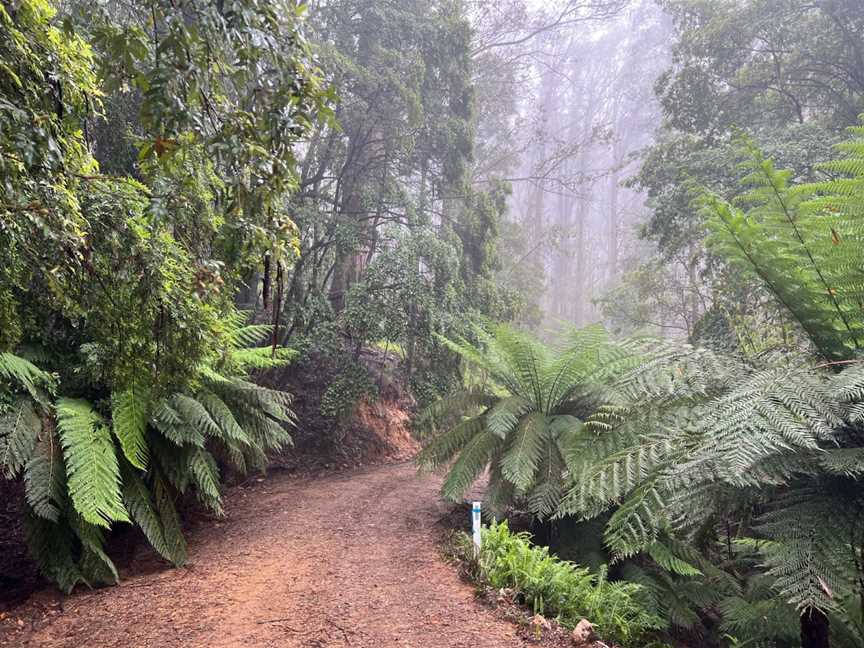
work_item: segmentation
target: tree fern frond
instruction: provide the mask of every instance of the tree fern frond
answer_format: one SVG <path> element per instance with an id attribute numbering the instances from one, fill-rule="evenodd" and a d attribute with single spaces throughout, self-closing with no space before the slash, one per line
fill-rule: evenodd
<path id="1" fill-rule="evenodd" d="M 261 370 L 282 367 L 288 364 L 297 357 L 298 353 L 295 350 L 283 347 L 277 347 L 275 351 L 270 347 L 251 347 L 235 350 L 230 353 L 231 362 L 244 371 L 253 370 Z"/>
<path id="2" fill-rule="evenodd" d="M 464 420 L 443 433 L 437 436 L 421 450 L 416 460 L 419 466 L 429 469 L 433 469 L 447 462 L 473 438 L 478 434 L 486 431 L 486 418 L 482 415 Z"/>
<path id="3" fill-rule="evenodd" d="M 211 419 L 216 423 L 221 431 L 224 438 L 237 443 L 245 444 L 249 444 L 249 439 L 246 433 L 239 424 L 235 418 L 231 410 L 218 396 L 211 392 L 203 392 L 197 395 L 197 399 L 204 407 L 209 414 Z"/>
<path id="4" fill-rule="evenodd" d="M 179 517 L 169 488 L 159 471 L 154 471 L 152 479 L 154 500 L 156 509 L 159 515 L 162 529 L 162 536 L 165 542 L 166 556 L 176 565 L 183 565 L 187 559 L 187 545 L 183 535 Z"/>
<path id="5" fill-rule="evenodd" d="M 489 431 L 504 440 L 518 425 L 521 417 L 532 409 L 532 404 L 519 396 L 512 396 L 499 399 L 486 413 L 486 424 Z"/>
<path id="6" fill-rule="evenodd" d="M 451 468 L 442 487 L 442 493 L 444 497 L 452 501 L 459 501 L 487 467 L 491 453 L 496 443 L 496 437 L 486 430 L 472 436 L 470 441 L 466 444 Z"/>
<path id="7" fill-rule="evenodd" d="M 86 400 L 61 398 L 56 402 L 57 424 L 63 450 L 68 478 L 69 494 L 75 509 L 87 523 L 108 528 L 113 521 L 129 522 L 129 517 L 123 505 L 120 490 L 120 479 L 118 463 L 110 433 L 102 417 L 98 415 Z"/>
<path id="8" fill-rule="evenodd" d="M 60 506 L 63 501 L 65 486 L 65 475 L 63 463 L 58 456 L 48 448 L 41 452 L 36 452 L 28 462 L 24 472 L 25 498 L 33 514 L 40 518 L 54 522 L 58 521 L 60 514 Z"/>
<path id="9" fill-rule="evenodd" d="M 219 472 L 216 462 L 210 453 L 203 449 L 197 447 L 188 457 L 188 468 L 191 479 L 196 487 L 196 494 L 200 502 L 219 516 L 224 514 L 219 484 Z"/>
<path id="10" fill-rule="evenodd" d="M 42 421 L 29 398 L 18 398 L 8 413 L 0 416 L 0 468 L 8 479 L 15 479 L 33 455 L 42 427 Z"/>
<path id="11" fill-rule="evenodd" d="M 225 335 L 225 340 L 234 350 L 238 350 L 258 344 L 272 335 L 273 326 L 268 324 L 249 324 L 242 326 L 238 326 L 239 322 L 231 322 L 228 327 L 228 331 Z"/>
<path id="12" fill-rule="evenodd" d="M 149 453 L 145 436 L 149 415 L 149 394 L 147 390 L 139 386 L 132 386 L 120 393 L 112 394 L 112 429 L 120 444 L 126 459 L 134 466 L 142 470 L 146 469 Z"/>
<path id="13" fill-rule="evenodd" d="M 170 403 L 170 401 L 161 401 L 154 405 L 150 421 L 155 428 L 167 439 L 177 446 L 181 446 L 186 444 L 203 447 L 205 440 L 204 433 L 197 427 L 189 426 L 181 415 Z"/>
<path id="14" fill-rule="evenodd" d="M 48 578 L 55 582 L 60 590 L 68 594 L 80 583 L 88 584 L 79 566 L 75 554 L 76 537 L 68 525 L 55 523 L 43 518 L 32 515 L 25 516 L 25 535 L 30 553 L 42 573 Z"/>
<path id="15" fill-rule="evenodd" d="M 119 583 L 119 575 L 115 565 L 105 551 L 104 546 L 105 540 L 102 528 L 88 523 L 80 516 L 73 512 L 66 518 L 80 543 L 80 549 L 79 568 L 89 585 L 101 584 L 109 585 Z"/>
<path id="16" fill-rule="evenodd" d="M 210 436 L 213 437 L 219 437 L 222 431 L 219 426 L 213 419 L 209 412 L 200 401 L 186 394 L 180 393 L 176 393 L 171 397 L 170 404 L 181 417 L 186 426 L 199 432 L 202 437 Z"/>
<path id="17" fill-rule="evenodd" d="M 525 491 L 529 489 L 534 482 L 543 447 L 546 417 L 542 412 L 534 412 L 521 419 L 501 459 L 502 475 L 516 486 L 518 490 Z"/>
<path id="18" fill-rule="evenodd" d="M 179 493 L 185 493 L 189 487 L 191 478 L 188 468 L 189 458 L 193 452 L 198 446 L 186 445 L 178 447 L 160 436 L 153 436 L 152 441 L 151 469 L 155 461 L 160 467 L 165 478 Z"/>
<path id="19" fill-rule="evenodd" d="M 648 555 L 659 565 L 668 571 L 678 575 L 687 577 L 702 576 L 703 574 L 697 567 L 682 559 L 675 555 L 671 548 L 660 539 L 647 548 Z"/>
<path id="20" fill-rule="evenodd" d="M 819 457 L 819 465 L 827 472 L 834 475 L 852 477 L 854 478 L 864 476 L 864 448 L 836 448 L 824 451 Z"/>
<path id="21" fill-rule="evenodd" d="M 458 390 L 436 401 L 419 413 L 413 422 L 419 427 L 429 429 L 442 419 L 469 415 L 473 412 L 490 407 L 493 403 L 493 399 L 484 388 L 475 386 Z"/>
<path id="22" fill-rule="evenodd" d="M 662 529 L 670 522 L 667 515 L 668 505 L 665 493 L 653 482 L 647 481 L 634 490 L 630 495 L 615 511 L 608 522 L 604 537 L 606 545 L 617 559 L 629 557 L 646 550 L 656 542 Z"/>
<path id="23" fill-rule="evenodd" d="M 53 386 L 54 380 L 52 375 L 40 369 L 28 360 L 8 352 L 0 352 L 0 380 L 8 381 L 23 388 L 36 400 L 41 400 L 39 392 L 40 388 Z"/>
<path id="24" fill-rule="evenodd" d="M 137 473 L 135 467 L 126 462 L 121 462 L 121 470 L 123 481 L 123 500 L 132 520 L 137 524 L 152 547 L 162 556 L 173 563 L 177 562 L 171 554 L 164 536 L 161 520 L 151 500 L 151 495 L 141 476 Z"/>

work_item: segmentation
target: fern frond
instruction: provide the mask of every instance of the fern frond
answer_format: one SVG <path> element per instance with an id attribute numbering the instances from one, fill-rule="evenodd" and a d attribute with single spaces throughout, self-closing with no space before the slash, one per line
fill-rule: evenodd
<path id="1" fill-rule="evenodd" d="M 442 493 L 444 497 L 452 501 L 459 501 L 487 467 L 491 453 L 496 443 L 496 437 L 486 430 L 474 435 L 463 448 L 450 470 L 442 487 Z"/>
<path id="2" fill-rule="evenodd" d="M 120 444 L 126 459 L 134 466 L 142 470 L 146 469 L 149 453 L 145 435 L 149 416 L 149 393 L 140 386 L 132 386 L 123 392 L 112 395 L 112 429 Z"/>
<path id="3" fill-rule="evenodd" d="M 246 433 L 239 424 L 235 418 L 231 410 L 217 395 L 211 392 L 203 392 L 197 395 L 198 402 L 203 405 L 209 415 L 211 420 L 217 424 L 223 438 L 230 441 L 243 444 L 249 444 L 249 439 Z"/>
<path id="4" fill-rule="evenodd" d="M 104 546 L 105 540 L 102 528 L 88 523 L 80 516 L 73 512 L 67 517 L 70 527 L 78 538 L 80 545 L 79 569 L 89 585 L 103 584 L 110 585 L 119 583 L 119 575 L 115 565 L 105 551 Z"/>
<path id="5" fill-rule="evenodd" d="M 23 388 L 36 400 L 41 400 L 39 390 L 53 385 L 54 379 L 52 375 L 42 370 L 26 359 L 8 352 L 0 352 L 0 380 L 5 380 Z"/>
<path id="6" fill-rule="evenodd" d="M 28 462 L 24 472 L 25 492 L 25 498 L 33 514 L 40 518 L 54 522 L 58 521 L 60 514 L 60 507 L 64 499 L 66 477 L 62 460 L 47 447 L 43 452 L 36 452 Z"/>
<path id="7" fill-rule="evenodd" d="M 539 412 L 534 412 L 522 418 L 514 432 L 506 450 L 501 460 L 502 475 L 522 491 L 528 490 L 534 482 L 535 476 L 541 456 L 545 434 L 546 416 Z"/>
<path id="8" fill-rule="evenodd" d="M 27 543 L 30 553 L 43 575 L 56 583 L 59 589 L 68 594 L 80 583 L 89 585 L 78 564 L 75 554 L 76 537 L 68 525 L 55 523 L 40 517 L 29 515 L 25 518 L 25 530 Z"/>
<path id="9" fill-rule="evenodd" d="M 518 425 L 521 417 L 530 411 L 533 407 L 532 403 L 519 396 L 513 396 L 500 399 L 493 406 L 489 408 L 486 414 L 486 419 L 487 429 L 501 439 L 505 439 Z"/>
<path id="10" fill-rule="evenodd" d="M 118 461 L 109 431 L 102 417 L 98 415 L 86 400 L 61 398 L 56 402 L 57 425 L 62 445 L 68 478 L 69 495 L 75 509 L 85 521 L 91 524 L 108 528 L 115 521 L 129 522 L 129 518 L 122 502 Z"/>
<path id="11" fill-rule="evenodd" d="M 239 350 L 245 347 L 251 347 L 261 342 L 272 335 L 273 326 L 266 324 L 248 324 L 244 326 L 239 326 L 239 322 L 228 322 L 228 331 L 225 335 L 225 339 L 230 346 L 235 350 Z"/>
<path id="12" fill-rule="evenodd" d="M 486 431 L 486 418 L 482 415 L 464 420 L 443 433 L 437 436 L 421 450 L 416 459 L 419 466 L 429 469 L 433 469 L 447 462 L 468 443 L 470 439 L 482 432 Z"/>
<path id="13" fill-rule="evenodd" d="M 214 437 L 219 437 L 221 433 L 220 427 L 213 419 L 209 412 L 199 400 L 183 393 L 177 393 L 172 396 L 170 401 L 171 405 L 174 409 L 181 417 L 186 426 L 198 432 L 203 437 L 209 436 Z"/>
<path id="14" fill-rule="evenodd" d="M 458 390 L 433 403 L 418 414 L 414 421 L 415 425 L 421 428 L 431 428 L 441 420 L 447 418 L 469 415 L 480 410 L 493 406 L 494 400 L 484 388 L 476 386 Z"/>
<path id="15" fill-rule="evenodd" d="M 7 479 L 15 479 L 33 455 L 42 427 L 42 421 L 29 398 L 19 398 L 15 402 L 11 410 L 0 417 L 0 467 Z"/>
<path id="16" fill-rule="evenodd" d="M 224 513 L 219 485 L 220 480 L 218 467 L 212 455 L 204 449 L 197 448 L 189 455 L 187 464 L 191 480 L 196 488 L 196 494 L 200 502 L 221 517 Z"/>
<path id="17" fill-rule="evenodd" d="M 169 488 L 159 471 L 154 471 L 152 481 L 155 506 L 160 518 L 167 556 L 175 565 L 183 565 L 187 559 L 187 546 L 182 530 L 179 517 Z"/>
<path id="18" fill-rule="evenodd" d="M 697 567 L 682 559 L 675 555 L 670 547 L 661 540 L 658 540 L 647 548 L 648 555 L 659 565 L 669 572 L 686 577 L 701 576 L 704 574 Z"/>
<path id="19" fill-rule="evenodd" d="M 270 347 L 252 347 L 234 350 L 230 354 L 230 361 L 242 371 L 271 369 L 285 366 L 297 357 L 298 353 L 293 349 L 282 347 L 277 347 L 275 351 Z"/>
<path id="20" fill-rule="evenodd" d="M 189 426 L 181 415 L 171 404 L 171 398 L 167 401 L 160 401 L 153 408 L 151 423 L 163 436 L 177 446 L 182 446 L 187 444 L 199 447 L 203 447 L 205 441 L 204 434 L 198 427 Z"/>

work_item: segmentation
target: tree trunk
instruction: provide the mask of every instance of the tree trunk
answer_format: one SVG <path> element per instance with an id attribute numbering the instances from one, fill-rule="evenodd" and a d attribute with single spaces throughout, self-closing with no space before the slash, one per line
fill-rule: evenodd
<path id="1" fill-rule="evenodd" d="M 829 648 L 830 644 L 829 633 L 830 628 L 828 619 L 820 610 L 810 609 L 801 614 L 801 644 L 802 648 Z"/>

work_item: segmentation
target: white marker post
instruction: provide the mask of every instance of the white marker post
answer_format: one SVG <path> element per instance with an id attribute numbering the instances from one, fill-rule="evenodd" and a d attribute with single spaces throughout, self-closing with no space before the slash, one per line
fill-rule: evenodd
<path id="1" fill-rule="evenodd" d="M 474 501 L 472 504 L 472 524 L 473 536 L 474 552 L 476 557 L 479 557 L 481 545 L 481 501 Z"/>

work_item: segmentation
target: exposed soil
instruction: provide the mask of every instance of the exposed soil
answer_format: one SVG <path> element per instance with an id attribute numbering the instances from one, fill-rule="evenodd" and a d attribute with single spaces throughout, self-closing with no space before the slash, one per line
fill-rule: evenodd
<path id="1" fill-rule="evenodd" d="M 119 586 L 62 597 L 54 591 L 42 591 L 0 620 L 0 646 L 31 646 L 107 648 L 246 647 L 467 647 L 491 648 L 534 645 L 527 632 L 476 601 L 474 592 L 438 554 L 439 525 L 449 509 L 437 496 L 438 478 L 418 475 L 412 465 L 404 463 L 314 479 L 297 479 L 282 475 L 231 490 L 226 499 L 227 520 L 198 525 L 190 531 L 190 565 L 171 570 L 152 558 L 136 561 Z"/>

